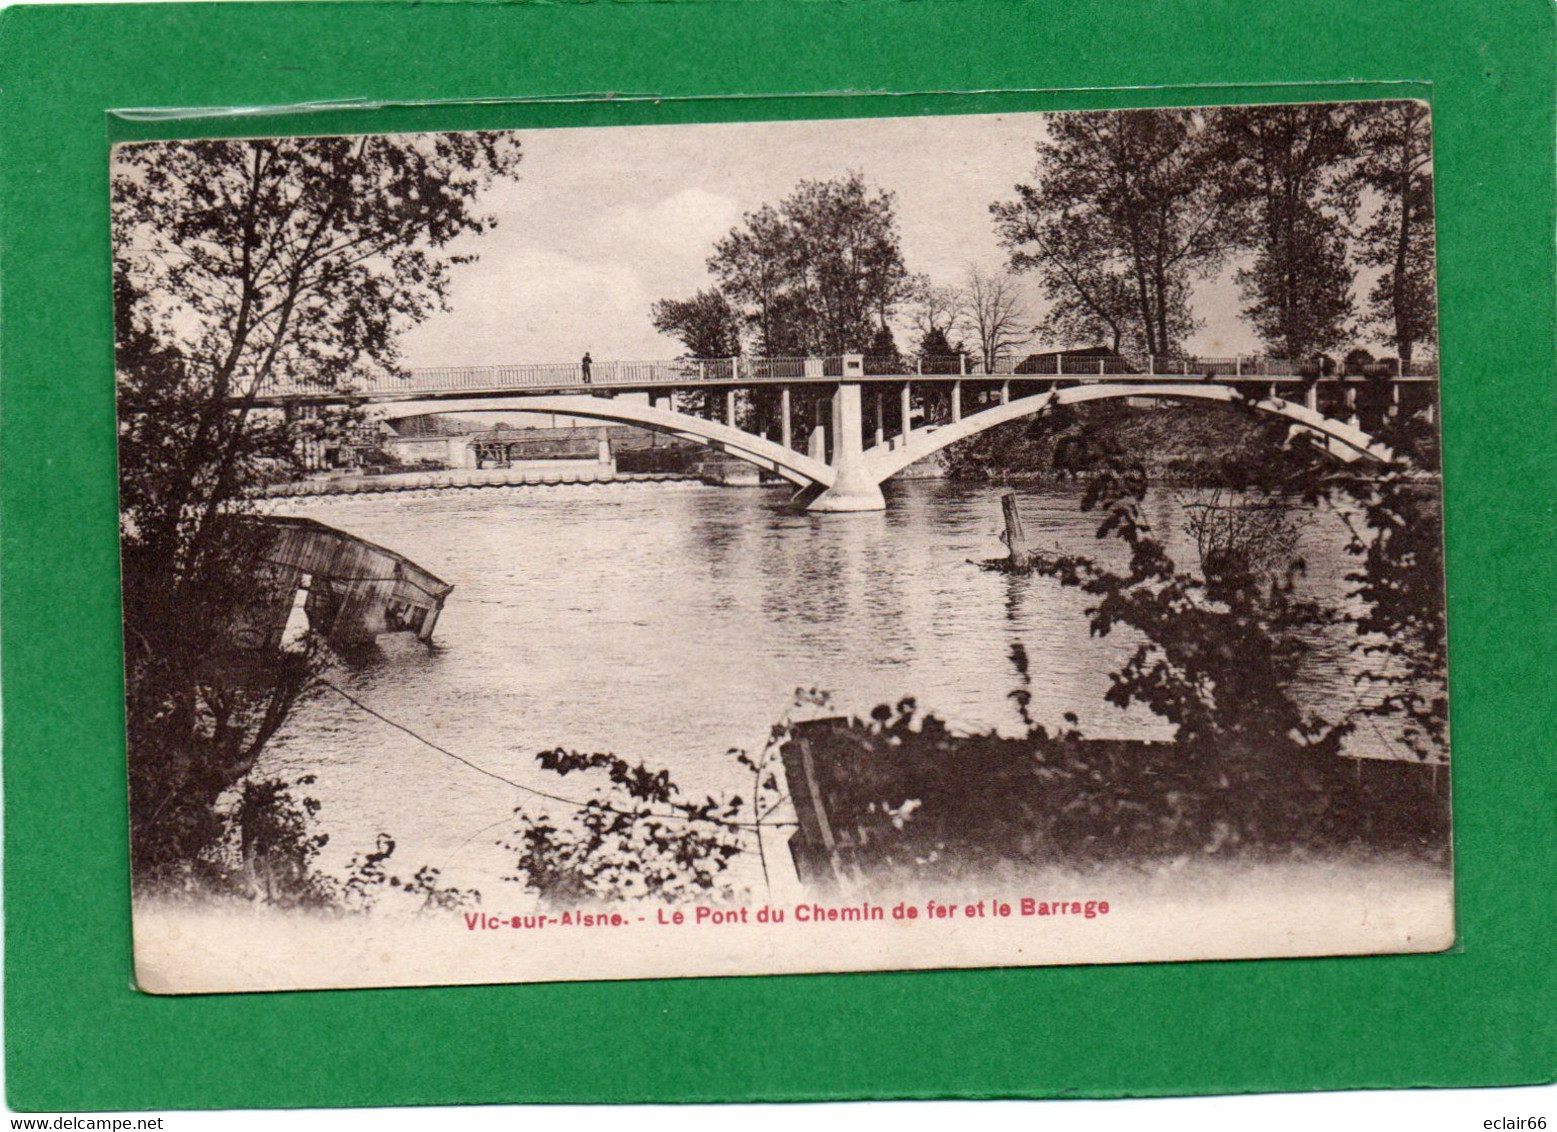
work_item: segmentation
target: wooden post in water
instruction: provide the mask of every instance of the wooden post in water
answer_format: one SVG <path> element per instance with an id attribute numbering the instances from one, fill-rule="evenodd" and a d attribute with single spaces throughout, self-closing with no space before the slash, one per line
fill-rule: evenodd
<path id="1" fill-rule="evenodd" d="M 1008 548 L 1009 562 L 1013 570 L 1026 570 L 1029 566 L 1030 555 L 1027 547 L 1024 530 L 1015 493 L 1007 491 L 1001 499 L 1005 528 L 1003 539 Z"/>

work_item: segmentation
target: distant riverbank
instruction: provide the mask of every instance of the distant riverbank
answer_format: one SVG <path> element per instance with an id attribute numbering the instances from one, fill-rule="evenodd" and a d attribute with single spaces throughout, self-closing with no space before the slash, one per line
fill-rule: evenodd
<path id="1" fill-rule="evenodd" d="M 1224 477 L 1230 467 L 1257 465 L 1285 440 L 1291 425 L 1224 406 L 1203 406 L 1189 412 L 1177 407 L 1112 402 L 1088 406 L 1084 412 L 1063 409 L 990 429 L 945 452 L 947 478 L 975 482 L 1050 482 L 1065 479 L 1103 453 L 1120 452 L 1141 459 L 1154 482 L 1213 483 Z"/>

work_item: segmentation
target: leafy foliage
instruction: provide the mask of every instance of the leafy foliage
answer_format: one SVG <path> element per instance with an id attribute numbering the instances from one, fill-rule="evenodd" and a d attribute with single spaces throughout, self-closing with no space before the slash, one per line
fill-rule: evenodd
<path id="1" fill-rule="evenodd" d="M 1428 107 L 1416 101 L 1376 103 L 1084 112 L 1059 116 L 1037 147 L 1032 181 L 1016 186 L 1016 197 L 990 206 L 1012 270 L 1035 273 L 1047 304 L 1040 329 L 1062 345 L 1110 344 L 1113 350 L 1172 356 L 1195 328 L 1191 286 L 1237 256 L 1245 316 L 1274 353 L 1302 360 L 1343 345 L 1353 329 L 1357 264 L 1379 269 L 1360 317 L 1409 364 L 1417 344 L 1435 342 L 1432 170 Z"/>
<path id="2" fill-rule="evenodd" d="M 606 753 L 583 754 L 558 748 L 537 754 L 541 767 L 560 776 L 594 772 L 609 784 L 604 797 L 596 796 L 560 817 L 547 810 L 532 814 L 522 807 L 515 811 L 521 821 L 512 834 L 499 844 L 516 854 L 514 874 L 503 878 L 521 883 L 548 907 L 565 908 L 600 902 L 651 899 L 667 903 L 733 899 L 736 894 L 725 874 L 731 861 L 748 846 L 738 820 L 746 803 L 738 796 L 685 799 L 666 770 L 653 771 Z"/>
<path id="3" fill-rule="evenodd" d="M 814 775 L 826 785 L 830 825 L 838 847 L 808 878 L 813 882 L 865 874 L 875 887 L 885 881 L 976 882 L 1007 871 L 1030 877 L 1042 867 L 1084 868 L 1111 863 L 1143 864 L 1195 857 L 1287 857 L 1354 848 L 1440 860 L 1447 849 L 1447 793 L 1427 768 L 1395 762 L 1299 757 L 1236 758 L 1208 748 L 1127 740 L 1088 740 L 1069 719 L 1057 730 L 1032 722 L 1026 735 L 956 734 L 910 699 L 876 708 L 866 720 L 827 719 L 797 726 L 795 741 L 806 745 Z M 1027 703 L 1026 657 L 1018 644 L 1011 655 L 1023 678 L 1013 697 Z"/>
<path id="4" fill-rule="evenodd" d="M 659 300 L 652 305 L 651 319 L 656 329 L 679 340 L 688 357 L 700 359 L 727 358 L 741 354 L 740 323 L 738 316 L 726 297 L 717 288 L 699 291 L 689 300 Z"/>
<path id="5" fill-rule="evenodd" d="M 876 333 L 913 292 L 913 283 L 904 266 L 893 193 L 871 190 L 860 172 L 831 180 L 803 181 L 778 206 L 764 205 L 719 242 L 707 265 L 725 294 L 738 308 L 755 338 L 754 352 L 763 356 L 817 356 L 866 351 Z"/>
<path id="6" fill-rule="evenodd" d="M 1284 534 L 1265 541 L 1261 531 L 1211 535 L 1199 576 L 1177 568 L 1142 515 L 1150 478 L 1145 467 L 1106 437 L 1080 435 L 1061 466 L 1087 479 L 1082 508 L 1100 514 L 1097 536 L 1124 542 L 1130 557 L 1122 570 L 1080 554 L 1033 554 L 1033 570 L 1090 596 L 1086 616 L 1095 637 L 1129 631 L 1139 643 L 1111 676 L 1106 699 L 1118 707 L 1143 706 L 1175 727 L 1172 743 L 1088 739 L 1070 715 L 1058 731 L 1034 718 L 1028 658 L 1019 643 L 1010 656 L 1021 681 L 1011 696 L 1027 728 L 1026 736 L 956 735 L 910 700 L 876 709 L 869 721 L 821 721 L 795 729 L 825 787 L 836 851 L 813 869 L 836 878 L 854 871 L 946 880 L 1000 868 L 1252 853 L 1286 855 L 1360 848 L 1443 861 L 1448 851 L 1448 779 L 1435 771 L 1446 756 L 1445 647 L 1441 528 L 1428 470 L 1437 468 L 1436 433 L 1423 418 L 1394 414 L 1380 434 L 1398 456 L 1389 467 L 1343 466 L 1303 440 L 1220 473 L 1240 498 L 1275 497 L 1335 508 L 1351 526 L 1356 563 L 1347 600 L 1326 608 L 1301 595 L 1302 565 Z M 1349 630 L 1369 697 L 1307 709 L 1297 699 L 1322 631 Z M 1419 761 L 1341 758 L 1345 738 L 1376 719 L 1396 724 Z"/>
<path id="7" fill-rule="evenodd" d="M 1376 214 L 1360 235 L 1361 262 L 1383 269 L 1367 300 L 1364 322 L 1378 332 L 1381 340 L 1396 348 L 1403 363 L 1411 363 L 1417 344 L 1436 342 L 1436 315 L 1433 183 L 1429 107 L 1420 101 L 1383 102 L 1368 108 L 1359 125 L 1361 157 L 1353 173 L 1355 183 L 1375 194 L 1379 202 Z"/>
<path id="8" fill-rule="evenodd" d="M 724 294 L 717 289 L 699 291 L 689 300 L 660 299 L 651 306 L 651 319 L 656 329 L 679 340 L 687 357 L 698 359 L 720 359 L 741 355 L 741 319 Z M 718 388 L 682 390 L 679 394 L 682 410 L 712 416 L 724 392 Z"/>
<path id="9" fill-rule="evenodd" d="M 303 432 L 316 440 L 335 425 L 327 415 L 298 430 L 277 412 L 256 408 L 257 397 L 277 381 L 323 388 L 344 386 L 373 368 L 395 369 L 398 333 L 444 303 L 455 238 L 493 223 L 474 206 L 481 188 L 518 167 L 518 146 L 509 134 L 462 134 L 389 137 L 187 141 L 130 145 L 116 148 L 112 175 L 120 462 L 132 859 L 138 884 L 181 883 L 210 859 L 224 830 L 217 800 L 246 777 L 325 659 L 316 641 L 296 651 L 255 648 L 240 632 L 248 606 L 277 596 L 262 525 L 238 521 L 253 490 L 289 470 Z"/>
<path id="10" fill-rule="evenodd" d="M 219 812 L 223 834 L 202 857 L 186 864 L 193 866 L 185 875 L 186 890 L 206 895 L 219 891 L 279 907 L 327 907 L 331 902 L 330 884 L 312 867 L 319 852 L 328 843 L 328 836 L 313 831 L 314 819 L 320 808 L 316 798 L 295 796 L 294 788 L 312 786 L 313 776 L 305 776 L 290 784 L 277 779 L 247 780 L 239 788 L 235 804 Z"/>
<path id="11" fill-rule="evenodd" d="M 1214 557 L 1203 579 L 1177 569 L 1141 512 L 1148 479 L 1139 463 L 1114 457 L 1106 460 L 1092 476 L 1082 500 L 1082 509 L 1103 511 L 1097 537 L 1121 539 L 1131 551 L 1128 571 L 1117 574 L 1080 555 L 1036 556 L 1035 569 L 1096 599 L 1088 612 L 1092 634 L 1104 637 L 1119 627 L 1129 627 L 1142 638 L 1133 656 L 1113 676 L 1107 699 L 1122 708 L 1138 702 L 1174 725 L 1180 747 L 1214 750 L 1232 759 L 1259 759 L 1304 753 L 1334 755 L 1350 725 L 1329 723 L 1301 710 L 1292 698 L 1299 667 L 1309 652 L 1306 631 L 1329 622 L 1325 611 L 1299 597 L 1294 583 L 1300 571 L 1296 564 L 1282 579 L 1270 580 L 1236 556 Z"/>
<path id="12" fill-rule="evenodd" d="M 1336 509 L 1353 534 L 1348 548 L 1359 564 L 1347 576 L 1361 611 L 1344 616 L 1355 632 L 1353 649 L 1369 660 L 1361 685 L 1376 697 L 1359 710 L 1365 716 L 1402 721 L 1404 739 L 1419 760 L 1446 761 L 1448 756 L 1447 640 L 1442 514 L 1436 481 L 1424 480 L 1422 469 L 1438 470 L 1438 436 L 1435 426 L 1421 417 L 1397 415 L 1384 418 L 1377 435 L 1396 452 L 1396 462 L 1373 474 L 1354 467 L 1339 471 L 1316 454 L 1288 478 L 1307 500 Z"/>
<path id="13" fill-rule="evenodd" d="M 386 867 L 396 845 L 387 834 L 378 834 L 375 849 L 353 855 L 345 878 L 339 879 L 319 872 L 316 860 L 330 838 L 317 830 L 318 800 L 301 791 L 315 784 L 314 776 L 306 775 L 290 782 L 272 778 L 247 778 L 215 804 L 209 812 L 214 831 L 201 841 L 191 857 L 166 863 L 147 887 L 161 897 L 207 901 L 214 898 L 250 902 L 280 909 L 305 909 L 318 912 L 363 912 L 381 906 L 390 892 L 416 911 L 455 911 L 479 904 L 480 893 L 439 885 L 439 870 L 425 865 L 405 882 Z"/>
<path id="14" fill-rule="evenodd" d="M 377 837 L 374 849 L 356 854 L 351 860 L 345 881 L 331 883 L 332 902 L 338 906 L 353 910 L 366 910 L 376 907 L 387 893 L 395 893 L 410 902 L 410 906 L 421 912 L 455 912 L 480 905 L 480 893 L 474 889 L 466 890 L 440 885 L 440 869 L 423 865 L 408 880 L 403 880 L 389 868 L 389 862 L 396 848 L 394 839 L 382 831 Z"/>
<path id="15" fill-rule="evenodd" d="M 1340 105 L 1313 105 L 1222 108 L 1211 115 L 1212 129 L 1227 176 L 1244 243 L 1254 248 L 1254 262 L 1236 275 L 1246 303 L 1244 311 L 1257 332 L 1278 356 L 1305 360 L 1344 342 L 1353 308 L 1351 294 L 1353 271 L 1348 261 L 1346 240 L 1359 200 L 1347 171 L 1356 151 L 1353 109 Z"/>
<path id="16" fill-rule="evenodd" d="M 1352 588 L 1340 608 L 1320 609 L 1295 597 L 1295 571 L 1284 584 L 1270 581 L 1268 570 L 1245 554 L 1205 563 L 1206 578 L 1177 592 L 1199 589 L 1218 619 L 1234 616 L 1227 628 L 1248 636 L 1237 648 L 1253 647 L 1251 655 L 1230 664 L 1219 650 L 1199 654 L 1199 669 L 1172 662 L 1176 628 L 1154 621 L 1158 594 L 1150 579 L 1162 579 L 1166 556 L 1137 520 L 1144 476 L 1120 477 L 1114 455 L 1089 487 L 1085 503 L 1107 510 L 1098 534 L 1122 537 L 1132 548 L 1132 573 L 1122 576 L 1100 573 L 1088 563 L 1051 559 L 1060 576 L 1106 599 L 1092 612 L 1095 632 L 1122 621 L 1145 635 L 1148 649 L 1171 661 L 1166 669 L 1138 662 L 1111 694 L 1153 706 L 1144 681 L 1148 668 L 1194 676 L 1196 686 L 1237 688 L 1241 670 L 1276 688 L 1293 687 L 1292 669 L 1272 668 L 1289 647 L 1301 654 L 1306 626 L 1338 625 L 1351 630 L 1351 650 L 1361 663 L 1360 689 L 1374 694 L 1349 707 L 1337 704 L 1329 721 L 1295 730 L 1304 746 L 1329 746 L 1371 718 L 1398 721 L 1411 751 L 1423 761 L 1447 759 L 1447 655 L 1441 515 L 1434 478 L 1438 466 L 1437 429 L 1420 415 L 1388 414 L 1379 422 L 1378 438 L 1396 454 L 1383 468 L 1364 462 L 1340 466 L 1318 445 L 1303 439 L 1272 452 L 1268 460 L 1229 464 L 1222 480 L 1238 491 L 1284 498 L 1335 511 L 1352 532 L 1347 549 L 1358 563 L 1346 576 Z M 1227 670 L 1220 676 L 1202 662 L 1217 659 Z M 1291 718 L 1283 708 L 1268 718 Z"/>
<path id="17" fill-rule="evenodd" d="M 1110 340 L 1115 350 L 1125 347 L 1155 355 L 1172 355 L 1195 325 L 1189 306 L 1189 283 L 1219 268 L 1227 248 L 1225 224 L 1232 203 L 1217 173 L 1218 158 L 1202 111 L 1131 110 L 1068 113 L 1054 117 L 1046 139 L 1037 145 L 1033 184 L 1017 185 L 1017 199 L 990 205 L 996 227 L 1015 271 L 1035 270 L 1051 307 L 1046 327 L 1066 342 Z"/>

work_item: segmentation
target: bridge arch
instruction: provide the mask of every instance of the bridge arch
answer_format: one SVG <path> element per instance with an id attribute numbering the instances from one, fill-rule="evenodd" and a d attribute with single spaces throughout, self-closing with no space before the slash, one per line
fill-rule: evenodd
<path id="1" fill-rule="evenodd" d="M 911 433 L 908 442 L 875 446 L 862 454 L 867 474 L 879 484 L 914 463 L 991 428 L 1062 405 L 1139 396 L 1181 400 L 1196 400 L 1247 405 L 1257 410 L 1293 421 L 1338 443 L 1344 450 L 1341 459 L 1353 460 L 1361 458 L 1386 463 L 1395 459 L 1392 450 L 1355 426 L 1328 417 L 1305 406 L 1274 397 L 1252 398 L 1227 385 L 1166 383 L 1143 385 L 1098 383 L 1059 388 L 987 408 L 955 422 Z"/>
<path id="2" fill-rule="evenodd" d="M 383 403 L 386 420 L 431 414 L 471 412 L 518 412 L 555 414 L 636 426 L 705 445 L 779 475 L 802 488 L 829 488 L 836 479 L 836 470 L 829 465 L 767 439 L 721 423 L 683 413 L 614 398 L 562 394 L 491 399 L 435 400 Z"/>

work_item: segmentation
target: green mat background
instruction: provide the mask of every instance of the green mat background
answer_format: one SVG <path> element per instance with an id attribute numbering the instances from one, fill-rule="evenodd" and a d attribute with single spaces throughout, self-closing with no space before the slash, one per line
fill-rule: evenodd
<path id="1" fill-rule="evenodd" d="M 757 3 L 198 5 L 12 8 L 0 15 L 0 387 L 5 833 L 6 1054 L 10 1105 L 23 1110 L 544 1101 L 668 1101 L 916 1096 L 1072 1096 L 1530 1082 L 1557 1076 L 1557 786 L 1551 658 L 1557 654 L 1557 363 L 1554 359 L 1554 14 L 1545 0 L 1286 0 L 1068 4 L 1061 1 Z M 1378 96 L 1429 96 L 1435 109 L 1460 948 L 1435 956 L 159 998 L 132 989 L 126 849 L 107 190 L 109 140 L 148 137 L 666 122 Z M 376 107 L 180 121 L 110 118 L 111 108 L 265 106 L 357 99 Z M 594 92 L 678 96 L 665 101 L 509 101 Z M 905 97 L 904 92 L 1058 90 L 1068 93 Z M 877 97 L 719 98 L 849 91 Z"/>

